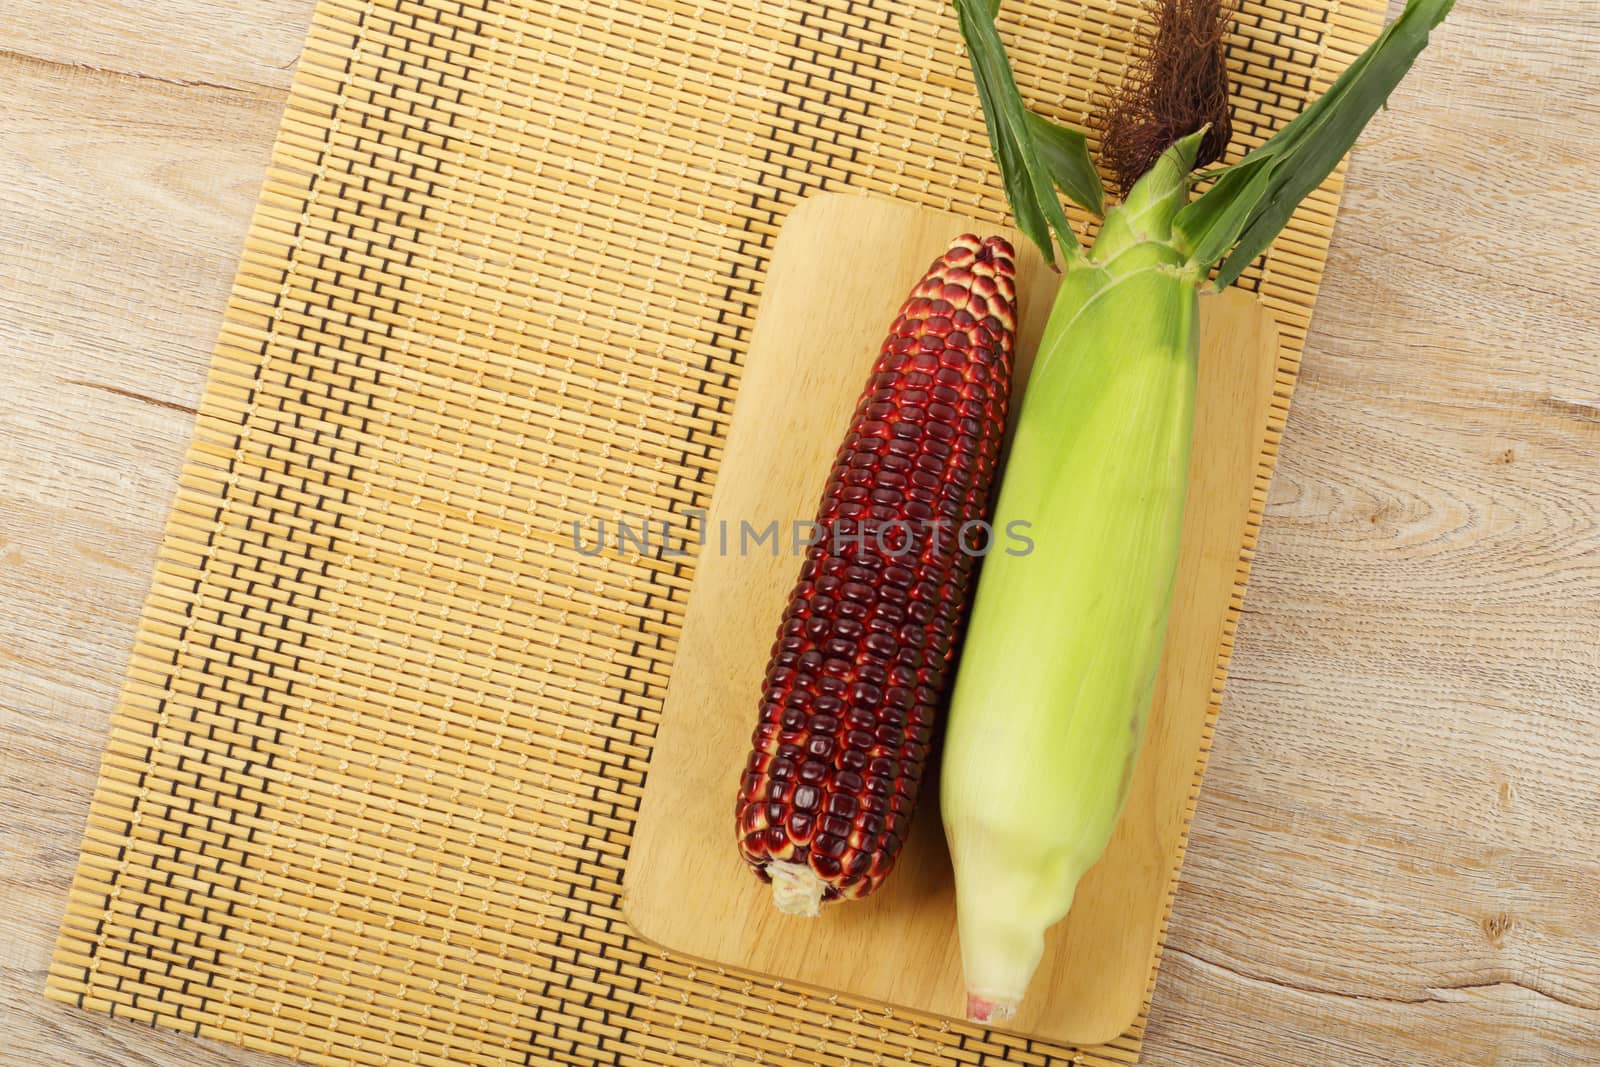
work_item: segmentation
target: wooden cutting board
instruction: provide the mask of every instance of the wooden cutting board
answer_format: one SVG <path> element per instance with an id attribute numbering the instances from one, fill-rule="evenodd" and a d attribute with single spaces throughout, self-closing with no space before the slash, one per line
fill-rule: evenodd
<path id="1" fill-rule="evenodd" d="M 785 544 L 774 557 L 767 543 L 741 556 L 738 528 L 813 517 L 833 457 L 884 334 L 911 285 L 957 233 L 996 231 L 964 218 L 880 199 L 833 194 L 811 198 L 792 212 L 776 245 L 697 563 L 696 575 L 625 874 L 624 913 L 637 932 L 676 954 L 959 1019 L 964 1004 L 952 878 L 936 801 L 937 775 L 926 784 L 910 841 L 886 886 L 867 900 L 828 906 L 813 921 L 781 915 L 770 904 L 770 890 L 747 869 L 734 846 L 734 798 L 756 716 L 756 701 L 779 618 L 801 562 Z M 1273 320 L 1249 294 L 1235 291 L 1202 300 L 1203 337 L 1190 494 L 1173 618 L 1147 739 L 1119 828 L 1105 857 L 1084 879 L 1070 915 L 1051 932 L 1041 967 L 1011 1030 L 1066 1044 L 1095 1044 L 1115 1038 L 1133 1022 L 1152 985 L 1158 937 L 1170 904 L 1214 687 L 1219 690 L 1224 621 L 1235 584 L 1275 374 L 1278 339 Z M 1031 360 L 1059 278 L 1015 232 L 1006 233 L 1019 251 L 1019 386 Z"/>

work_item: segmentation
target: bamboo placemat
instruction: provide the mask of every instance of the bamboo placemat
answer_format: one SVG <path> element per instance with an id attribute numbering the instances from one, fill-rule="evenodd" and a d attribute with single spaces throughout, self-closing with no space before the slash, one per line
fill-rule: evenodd
<path id="1" fill-rule="evenodd" d="M 576 552 L 570 525 L 623 516 L 664 519 L 707 504 L 769 253 L 786 213 L 809 192 L 846 187 L 1001 220 L 1004 211 L 951 17 L 942 0 L 574 0 L 321 0 L 233 292 L 110 739 L 48 985 L 49 996 L 105 1012 L 327 1063 L 1110 1064 L 1136 1060 L 1144 1022 L 1106 1048 L 1070 1050 L 690 964 L 653 950 L 626 929 L 618 888 L 693 569 L 692 559 Z M 1255 144 L 1331 80 L 1378 28 L 1381 0 L 1244 0 L 1235 52 L 1239 145 Z M 1026 95 L 1064 117 L 1081 119 L 1088 87 L 1121 71 L 1136 2 L 1008 0 L 1004 19 Z M 1337 203 L 1338 175 L 1308 202 L 1250 280 L 1285 329 L 1276 404 L 1238 574 L 1242 587 Z"/>

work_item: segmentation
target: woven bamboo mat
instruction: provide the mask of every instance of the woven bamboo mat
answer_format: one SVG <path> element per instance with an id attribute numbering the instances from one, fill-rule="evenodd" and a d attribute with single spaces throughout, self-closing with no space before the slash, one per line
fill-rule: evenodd
<path id="1" fill-rule="evenodd" d="M 693 570 L 692 560 L 575 552 L 570 524 L 620 516 L 662 518 L 707 505 L 769 254 L 786 213 L 809 192 L 846 187 L 1000 220 L 1004 212 L 951 17 L 941 0 L 571 0 L 321 0 L 253 222 L 109 742 L 48 987 L 52 997 L 113 1014 L 328 1063 L 1109 1064 L 1136 1060 L 1143 1022 L 1111 1046 L 1081 1052 L 793 989 L 664 956 L 629 933 L 618 909 L 618 887 Z M 1255 144 L 1341 69 L 1378 28 L 1381 0 L 1244 0 L 1236 51 L 1240 144 Z M 1066 118 L 1082 117 L 1086 87 L 1122 69 L 1134 0 L 1008 0 L 1005 21 L 1026 95 Z M 1255 488 L 1258 518 L 1331 228 L 1340 180 L 1334 176 L 1249 277 L 1286 331 L 1273 427 Z M 1255 537 L 1253 523 L 1240 554 L 1240 595 Z"/>

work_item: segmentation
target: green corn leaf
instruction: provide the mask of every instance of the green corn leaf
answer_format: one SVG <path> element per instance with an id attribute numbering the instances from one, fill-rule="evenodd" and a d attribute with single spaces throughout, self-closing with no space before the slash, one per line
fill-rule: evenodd
<path id="1" fill-rule="evenodd" d="M 1023 171 L 1024 165 L 1019 149 L 1006 124 L 997 86 L 988 75 L 984 62 L 974 50 L 971 54 L 971 65 L 993 157 L 999 169 L 1003 185 L 1018 226 L 1025 236 L 1041 247 L 1047 260 L 1051 259 L 1053 244 L 1048 231 L 1048 225 L 1036 201 L 1028 189 Z M 964 36 L 966 32 L 966 15 L 958 5 Z"/>
<path id="2" fill-rule="evenodd" d="M 1404 11 L 1334 83 L 1327 92 L 1260 147 L 1223 173 L 1215 185 L 1186 208 L 1175 224 L 1195 253 L 1194 261 L 1208 267 L 1220 260 L 1215 286 L 1222 289 L 1233 282 L 1271 244 L 1298 206 L 1333 170 L 1412 65 L 1428 41 L 1429 31 L 1445 19 L 1455 0 L 1408 0 Z M 1229 233 L 1238 221 L 1236 245 Z M 1211 257 L 1201 257 L 1201 244 Z"/>
<path id="3" fill-rule="evenodd" d="M 1280 157 L 1269 153 L 1254 156 L 1222 172 L 1212 190 L 1182 208 L 1173 222 L 1174 242 L 1192 263 L 1208 269 L 1233 247 L 1250 221 L 1253 208 L 1263 200 Z"/>
<path id="4" fill-rule="evenodd" d="M 1030 109 L 1025 114 L 1026 124 L 1041 160 L 1049 172 L 1056 187 L 1078 205 L 1098 215 L 1104 213 L 1104 194 L 1103 183 L 1090 155 L 1086 136 L 1082 132 L 1048 120 Z"/>
<path id="5" fill-rule="evenodd" d="M 1053 263 L 1053 243 L 1046 218 L 1026 184 L 1023 175 L 1025 166 L 1015 141 L 1009 137 L 1000 122 L 1003 107 L 996 99 L 995 87 L 987 78 L 975 77 L 977 89 L 993 154 L 1019 231 L 1041 249 L 1047 262 Z M 975 75 L 979 65 L 974 61 Z"/>
<path id="6" fill-rule="evenodd" d="M 999 5 L 995 0 L 953 0 L 961 32 L 967 47 L 992 149 L 1019 229 L 1039 247 L 1047 263 L 1055 263 L 1054 242 L 1058 242 L 1069 261 L 1081 257 L 1081 247 L 1055 192 L 1055 179 L 1034 134 L 993 16 Z M 1083 184 L 1081 175 L 1072 177 L 1073 184 Z"/>

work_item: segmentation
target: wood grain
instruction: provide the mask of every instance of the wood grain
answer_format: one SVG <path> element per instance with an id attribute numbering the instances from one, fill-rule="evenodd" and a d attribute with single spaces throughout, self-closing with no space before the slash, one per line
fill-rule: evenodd
<path id="1" fill-rule="evenodd" d="M 1460 4 L 1417 69 L 1358 145 L 1277 471 L 1149 1026 L 1150 1063 L 1284 1065 L 1313 1062 L 1488 1066 L 1600 1063 L 1600 476 L 1600 289 L 1585 280 L 1600 225 L 1592 204 L 1600 184 L 1600 25 L 1591 6 L 1498 1 Z"/>
<path id="2" fill-rule="evenodd" d="M 785 539 L 792 522 L 810 517 L 882 334 L 910 285 L 957 233 L 984 229 L 971 220 L 876 198 L 827 194 L 798 206 L 778 240 L 701 549 L 696 578 L 625 880 L 624 910 L 635 929 L 675 953 L 960 1019 L 964 1004 L 952 875 L 931 787 L 892 878 L 866 901 L 828 907 L 815 922 L 779 914 L 734 849 L 728 806 L 747 755 L 756 695 L 797 564 L 792 550 L 742 552 L 739 531 L 778 519 Z M 1100 1044 L 1126 1032 L 1144 1002 L 1206 722 L 1278 360 L 1278 330 L 1250 295 L 1235 291 L 1204 301 L 1194 454 L 1172 626 L 1143 754 L 1114 843 L 1079 888 L 1072 914 L 1052 931 L 1028 997 L 1009 1029 L 1065 1044 Z M 1019 354 L 1035 351 L 1059 280 L 1029 247 L 1019 260 Z M 881 270 L 839 271 L 839 233 L 852 233 L 853 256 Z M 1032 360 L 1025 354 L 1018 362 L 1019 393 Z M 717 549 L 724 528 L 734 531 L 729 551 Z"/>
<path id="3" fill-rule="evenodd" d="M 1590 0 L 1463 0 L 1416 71 L 1358 146 L 1281 458 L 1144 1044 L 1153 1067 L 1460 1064 L 1509 1066 L 1600 1063 L 1600 850 L 1600 577 L 1595 562 L 1600 439 L 1600 289 L 1588 282 L 1600 237 L 1600 32 Z M 0 382 L 0 844 L 0 1063 L 102 1065 L 281 1064 L 282 1060 L 62 1009 L 39 996 L 112 704 L 192 418 L 184 410 L 196 401 L 310 1 L 11 0 L 0 24 Z"/>
<path id="4" fill-rule="evenodd" d="M 40 3 L 8 1 L 0 21 L 0 325 L 0 808 L 0 1030 L 0 1063 L 166 1067 L 204 1063 L 267 1067 L 281 1058 L 60 1008 L 41 995 L 113 706 L 241 247 L 311 7 L 309 0 L 252 0 L 227 7 L 205 3 Z M 173 82 L 225 70 L 243 91 Z"/>

